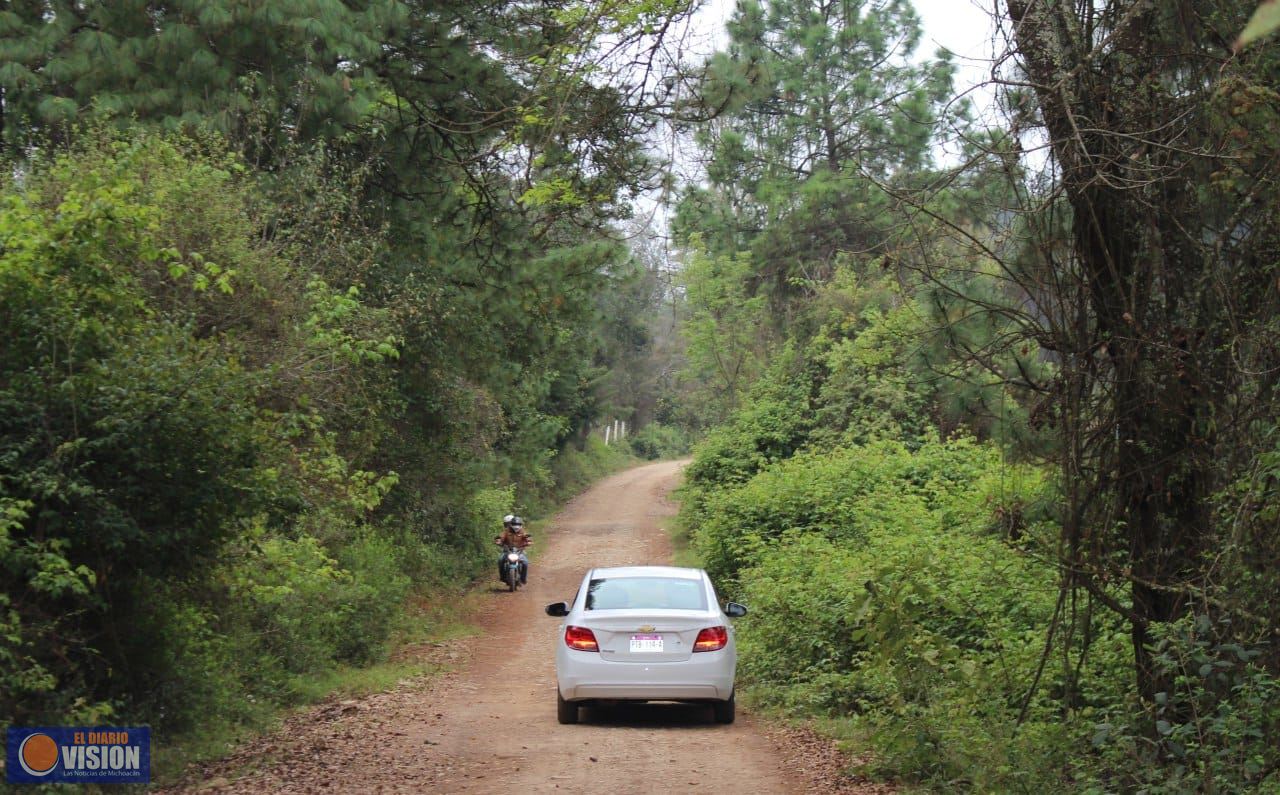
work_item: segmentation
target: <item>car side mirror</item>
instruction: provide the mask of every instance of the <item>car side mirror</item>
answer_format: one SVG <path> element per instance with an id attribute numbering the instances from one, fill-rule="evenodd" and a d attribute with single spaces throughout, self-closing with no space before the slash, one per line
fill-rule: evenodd
<path id="1" fill-rule="evenodd" d="M 568 615 L 569 611 L 569 605 L 565 602 L 557 602 L 546 606 L 545 611 L 547 615 L 555 617 L 563 617 Z"/>
<path id="2" fill-rule="evenodd" d="M 724 611 L 726 615 L 732 618 L 739 618 L 747 615 L 748 611 L 747 607 L 741 604 L 733 602 L 728 602 Z"/>

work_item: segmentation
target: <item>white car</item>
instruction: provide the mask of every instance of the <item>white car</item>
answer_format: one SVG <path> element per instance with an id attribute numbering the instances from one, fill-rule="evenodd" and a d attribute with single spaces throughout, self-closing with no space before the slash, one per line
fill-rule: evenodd
<path id="1" fill-rule="evenodd" d="M 654 566 L 595 568 L 586 574 L 572 603 L 558 602 L 545 607 L 548 615 L 564 618 L 556 644 L 557 697 L 558 719 L 564 725 L 578 722 L 579 707 L 602 701 L 671 701 L 711 703 L 717 722 L 732 723 L 735 715 L 734 689 L 736 658 L 734 630 L 728 619 L 746 615 L 747 607 L 731 602 L 722 611 L 709 576 L 700 569 Z"/>

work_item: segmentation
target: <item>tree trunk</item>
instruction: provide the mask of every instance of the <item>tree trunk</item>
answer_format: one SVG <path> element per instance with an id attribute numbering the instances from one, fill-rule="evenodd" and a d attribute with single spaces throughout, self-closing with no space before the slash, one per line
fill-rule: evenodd
<path id="1" fill-rule="evenodd" d="M 1172 173 L 1138 172 L 1133 164 L 1142 156 L 1133 143 L 1134 132 L 1158 129 L 1165 112 L 1157 92 L 1145 90 L 1149 73 L 1156 71 L 1140 36 L 1130 51 L 1099 66 L 1091 62 L 1096 36 L 1066 3 L 1006 0 L 1017 48 L 1034 89 L 1061 173 L 1061 184 L 1072 211 L 1073 248 L 1086 286 L 1093 327 L 1072 341 L 1065 365 L 1098 372 L 1093 390 L 1104 395 L 1099 413 L 1071 418 L 1082 425 L 1072 431 L 1111 435 L 1097 464 L 1096 489 L 1110 509 L 1099 514 L 1094 532 L 1116 538 L 1113 548 L 1128 555 L 1126 568 L 1113 574 L 1130 579 L 1133 604 L 1130 616 L 1137 692 L 1147 702 L 1173 685 L 1156 666 L 1150 651 L 1150 625 L 1177 619 L 1187 611 L 1186 585 L 1192 581 L 1209 516 L 1205 497 L 1211 475 L 1210 436 L 1197 421 L 1211 408 L 1191 375 L 1197 367 L 1194 336 L 1181 325 L 1189 311 L 1173 282 L 1194 281 L 1201 265 L 1185 252 L 1165 250 L 1165 235 L 1173 237 L 1176 222 L 1163 213 L 1159 197 Z M 1149 11 L 1132 4 L 1125 7 L 1129 28 L 1146 34 Z"/>

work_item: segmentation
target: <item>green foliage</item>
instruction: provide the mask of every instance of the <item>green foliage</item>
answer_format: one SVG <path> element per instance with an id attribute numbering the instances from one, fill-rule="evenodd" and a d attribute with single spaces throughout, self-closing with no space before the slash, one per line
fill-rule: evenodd
<path id="1" fill-rule="evenodd" d="M 2 714 L 28 720 L 54 716 L 84 695 L 111 692 L 111 672 L 127 668 L 110 647 L 96 650 L 104 635 L 128 625 L 143 633 L 152 618 L 135 602 L 138 579 L 199 566 L 268 493 L 254 461 L 264 447 L 251 403 L 258 380 L 239 366 L 217 341 L 192 335 L 184 317 L 155 315 L 146 290 L 147 282 L 182 255 L 163 235 L 160 208 L 148 199 L 155 187 L 133 168 L 149 148 L 140 140 L 76 159 L 60 157 L 22 186 L 9 184 L 0 218 L 0 299 L 6 344 L 0 364 L 6 374 L 0 396 L 0 482 L 8 496 L 11 527 L 3 561 L 11 604 L 20 605 L 17 632 L 7 635 L 20 657 L 58 677 L 25 677 L 47 693 L 7 688 Z M 200 181 L 210 174 L 198 169 L 177 179 Z M 175 157 L 176 149 L 159 145 L 157 160 Z M 184 287 L 198 301 L 198 285 Z M 108 610 L 119 627 L 104 622 Z"/>
<path id="2" fill-rule="evenodd" d="M 589 484 L 634 462 L 627 447 L 623 445 L 605 445 L 601 439 L 593 435 L 586 440 L 581 449 L 571 445 L 559 452 L 550 465 L 558 489 L 551 493 L 556 500 L 564 500 L 579 492 Z"/>
<path id="3" fill-rule="evenodd" d="M 914 64 L 911 55 L 920 41 L 920 24 L 909 3 L 896 0 L 813 5 L 795 0 L 741 2 L 727 26 L 729 46 L 706 61 L 701 103 L 716 110 L 717 122 L 700 129 L 698 140 L 709 159 L 707 185 L 687 189 L 677 209 L 672 230 L 679 242 L 695 250 L 705 247 L 711 257 L 748 259 L 750 268 L 746 297 L 768 297 L 773 316 L 758 319 L 770 326 L 788 326 L 812 296 L 812 287 L 828 279 L 840 258 L 851 252 L 874 257 L 893 247 L 900 216 L 876 180 L 909 181 L 911 175 L 927 164 L 935 117 L 950 88 L 951 68 L 944 55 L 936 63 Z"/>
<path id="4" fill-rule="evenodd" d="M 267 704 L 294 702 L 336 667 L 378 660 L 412 591 L 458 587 L 489 562 L 495 520 L 519 506 L 537 509 L 627 460 L 625 452 L 586 439 L 593 420 L 648 411 L 634 386 L 646 382 L 655 278 L 621 246 L 612 224 L 630 214 L 626 199 L 658 173 L 643 149 L 649 127 L 635 110 L 651 101 L 630 72 L 609 75 L 592 63 L 600 36 L 625 49 L 689 11 L 686 2 L 623 2 L 592 6 L 295 0 L 257 4 L 52 3 L 35 0 L 0 11 L 0 134 L 8 158 L 0 201 L 0 505 L 0 722 L 150 722 L 165 733 L 211 722 L 251 720 Z"/>
<path id="5" fill-rule="evenodd" d="M 247 539 L 249 545 L 240 551 L 232 549 L 225 555 L 227 597 L 240 608 L 235 623 L 243 623 L 243 639 L 253 639 L 253 652 L 261 661 L 251 667 L 267 680 L 260 696 L 288 686 L 288 677 L 315 674 L 337 662 L 366 663 L 376 658 L 411 584 L 400 567 L 400 556 L 391 540 L 367 533 L 341 547 L 341 560 L 332 558 L 314 537 Z"/>
<path id="6" fill-rule="evenodd" d="M 1078 774 L 1088 792 L 1123 790 L 1155 793 L 1208 792 L 1280 793 L 1280 751 L 1276 741 L 1280 728 L 1280 681 L 1264 664 L 1265 649 L 1218 639 L 1222 632 L 1208 615 L 1193 615 L 1161 627 L 1153 651 L 1161 671 L 1167 675 L 1175 690 L 1156 694 L 1153 726 L 1135 705 L 1120 701 L 1108 705 L 1096 714 L 1089 739 L 1097 757 L 1074 760 Z"/>
<path id="7" fill-rule="evenodd" d="M 1275 151 L 1277 50 L 1226 45 L 1257 11 L 1248 35 L 1266 35 L 1269 4 L 1238 0 L 1193 4 L 1198 25 L 1185 25 L 1185 9 L 1123 1 L 1076 5 L 1008 2 L 1010 51 L 1031 78 L 1004 97 L 1009 129 L 965 130 L 963 102 L 955 104 L 965 166 L 939 173 L 929 163 L 930 128 L 948 86 L 951 65 L 898 62 L 919 37 L 911 9 L 893 1 L 822 4 L 765 0 L 741 3 L 728 27 L 729 45 L 704 63 L 701 103 L 715 118 L 695 133 L 708 165 L 704 182 L 683 192 L 671 229 L 699 279 L 747 310 L 734 323 L 759 337 L 751 386 L 718 413 L 691 466 L 680 520 L 703 564 L 756 608 L 742 623 L 743 661 L 757 699 L 797 714 L 828 714 L 869 747 L 873 771 L 934 791 L 1275 792 L 1277 560 L 1276 345 L 1277 180 L 1266 164 Z M 1021 150 L 1030 128 L 1048 140 L 1049 166 Z M 705 323 L 684 333 L 693 354 L 709 350 Z M 715 384 L 706 366 L 688 366 L 687 375 Z"/>
<path id="8" fill-rule="evenodd" d="M 825 167 L 834 173 L 855 160 L 876 171 L 890 164 L 911 166 L 921 156 L 932 133 L 929 88 L 930 69 L 905 63 L 920 40 L 919 21 L 909 4 L 900 0 L 882 0 L 816 7 L 792 0 L 768 0 L 741 4 L 727 26 L 731 43 L 725 57 L 733 72 L 747 74 L 747 91 L 732 106 L 737 124 L 732 128 L 755 158 L 746 158 L 747 173 L 759 167 L 758 193 L 779 188 L 775 182 L 798 173 L 809 174 Z M 706 90 L 715 93 L 720 89 L 713 82 Z"/>
<path id="9" fill-rule="evenodd" d="M 1233 46 L 1237 51 L 1260 39 L 1270 35 L 1280 28 L 1280 2 L 1276 0 L 1262 0 L 1244 29 L 1240 34 Z"/>
<path id="10" fill-rule="evenodd" d="M 676 458 L 687 454 L 690 449 L 690 443 L 686 434 L 679 428 L 658 423 L 650 423 L 628 437 L 627 441 L 633 454 L 641 458 L 652 460 Z"/>
<path id="11" fill-rule="evenodd" d="M 994 544 L 979 544 L 976 549 L 940 534 L 924 532 L 835 542 L 812 535 L 794 535 L 761 556 L 757 565 L 744 574 L 742 597 L 750 600 L 752 615 L 740 623 L 744 677 L 758 698 L 789 711 L 828 715 L 851 715 L 860 737 L 873 743 L 878 773 L 982 791 L 1015 791 L 1045 773 L 1047 758 L 1059 753 L 1064 732 L 1047 721 L 1020 732 L 1009 726 L 1025 680 L 1034 671 L 1042 645 L 1038 630 L 1053 612 L 1053 587 L 1034 566 Z M 1009 606 L 1011 594 L 1017 594 L 1019 605 Z"/>
<path id="12" fill-rule="evenodd" d="M 713 429 L 695 451 L 694 460 L 684 473 L 692 498 L 691 506 L 696 509 L 699 490 L 744 482 L 771 463 L 790 456 L 802 447 L 813 427 L 804 378 L 792 373 L 795 356 L 781 356 L 767 379 L 760 382 L 753 391 L 750 401 L 731 416 L 728 422 Z"/>
<path id="13" fill-rule="evenodd" d="M 845 540 L 862 545 L 873 531 L 896 535 L 947 531 L 982 538 L 990 516 L 1000 500 L 1038 499 L 1032 494 L 997 494 L 1003 463 L 995 449 L 966 440 L 934 441 L 913 452 L 900 442 L 882 441 L 859 447 L 799 453 L 765 469 L 740 486 L 719 489 L 706 499 L 702 507 L 703 519 L 696 527 L 695 543 L 709 570 L 717 577 L 734 579 L 759 551 L 789 532 L 816 532 L 834 541 Z"/>
<path id="14" fill-rule="evenodd" d="M 686 363 L 682 377 L 696 385 L 689 399 L 703 408 L 702 422 L 708 424 L 721 421 L 737 407 L 740 397 L 758 377 L 767 342 L 762 314 L 766 304 L 762 296 L 750 296 L 746 283 L 751 267 L 746 256 L 714 256 L 703 251 L 695 241 L 695 251 L 681 272 L 687 314 L 682 324 L 682 333 L 686 341 Z"/>
<path id="15" fill-rule="evenodd" d="M 1040 744 L 1066 735 L 1051 723 L 1051 707 L 1038 695 L 1032 700 L 1034 724 L 1022 733 L 1009 727 L 1041 658 L 1044 628 L 1052 619 L 1057 590 L 1052 570 L 989 530 L 990 516 L 1001 502 L 1041 500 L 1039 479 L 1023 477 L 1017 491 L 999 489 L 1004 465 L 995 449 L 966 440 L 932 441 L 914 451 L 895 441 L 797 455 L 769 467 L 742 486 L 720 490 L 707 501 L 707 520 L 696 529 L 693 540 L 704 564 L 731 593 L 753 607 L 739 625 L 742 676 L 763 703 L 811 714 L 855 715 L 862 736 L 873 738 L 881 771 L 932 781 L 964 782 L 984 791 L 1016 789 L 1049 767 Z"/>
<path id="16" fill-rule="evenodd" d="M 7 11 L 0 32 L 0 57 L 8 66 L 0 75 L 6 93 L 6 140 L 26 144 L 38 139 L 40 131 L 65 131 L 89 108 L 127 124 L 134 119 L 154 120 L 167 128 L 209 126 L 229 134 L 262 133 L 264 149 L 284 146 L 287 135 L 336 135 L 367 112 L 377 93 L 370 69 L 390 28 L 405 23 L 405 7 L 397 3 L 350 4 L 333 0 L 291 0 L 255 6 L 224 2 L 202 3 L 197 10 L 178 6 L 154 8 L 138 2 L 88 3 L 70 7 L 44 2 L 20 3 Z"/>
<path id="17" fill-rule="evenodd" d="M 451 422 L 424 431 L 457 446 L 492 413 L 505 427 L 476 470 L 435 477 L 426 493 L 403 493 L 442 458 L 427 458 L 394 430 L 408 418 L 420 341 L 393 331 L 401 303 L 375 308 L 361 279 L 384 246 L 343 197 L 343 181 L 354 178 L 320 153 L 300 154 L 287 171 L 259 180 L 217 141 L 87 129 L 76 146 L 30 162 L 0 195 L 0 333 L 10 340 L 0 355 L 0 567 L 5 573 L 0 598 L 0 720 L 26 722 L 115 718 L 151 723 L 167 731 L 188 731 L 207 720 L 250 721 L 264 704 L 285 704 L 307 696 L 308 681 L 342 665 L 366 665 L 381 658 L 414 587 L 455 588 L 487 564 L 496 520 L 519 504 L 546 504 L 631 459 L 597 441 L 555 452 L 568 423 L 551 400 L 573 400 L 579 386 L 558 398 L 554 373 L 530 368 L 498 402 L 449 407 L 467 389 L 461 385 L 439 405 Z M 508 458 L 513 485 L 493 488 L 500 448 Z M 580 355 L 580 341 L 570 341 L 554 355 Z"/>

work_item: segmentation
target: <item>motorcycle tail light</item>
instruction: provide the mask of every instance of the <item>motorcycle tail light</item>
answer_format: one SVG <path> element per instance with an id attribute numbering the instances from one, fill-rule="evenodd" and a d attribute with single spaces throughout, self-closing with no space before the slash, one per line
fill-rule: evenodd
<path id="1" fill-rule="evenodd" d="M 726 627 L 722 626 L 701 629 L 695 641 L 693 652 L 717 651 L 725 647 L 728 639 L 728 633 Z"/>
<path id="2" fill-rule="evenodd" d="M 598 652 L 599 647 L 592 631 L 586 628 L 573 626 L 567 626 L 565 632 L 565 641 L 566 645 L 575 650 L 583 651 Z"/>

